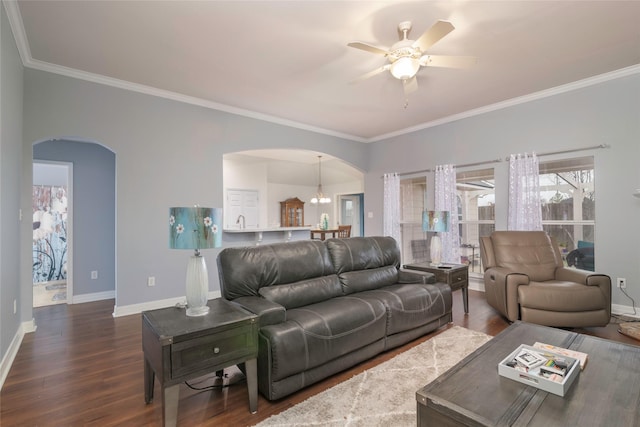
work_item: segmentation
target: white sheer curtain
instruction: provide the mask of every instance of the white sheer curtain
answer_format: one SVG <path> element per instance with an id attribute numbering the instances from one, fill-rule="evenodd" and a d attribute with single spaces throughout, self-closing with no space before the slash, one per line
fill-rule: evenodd
<path id="1" fill-rule="evenodd" d="M 446 263 L 460 263 L 460 251 L 459 244 L 460 240 L 459 231 L 458 207 L 456 189 L 456 170 L 454 165 L 440 165 L 436 167 L 435 176 L 435 211 L 449 211 L 449 232 L 439 233 L 442 241 L 442 261 Z"/>
<path id="2" fill-rule="evenodd" d="M 539 165 L 537 156 L 533 152 L 531 155 L 525 154 L 510 155 L 509 170 L 509 194 L 508 217 L 508 230 L 542 230 L 542 220 L 539 181 Z"/>
<path id="3" fill-rule="evenodd" d="M 400 179 L 396 172 L 390 174 L 384 174 L 384 195 L 383 226 L 383 232 L 385 236 L 390 236 L 397 240 L 399 247 L 401 247 L 400 211 Z"/>

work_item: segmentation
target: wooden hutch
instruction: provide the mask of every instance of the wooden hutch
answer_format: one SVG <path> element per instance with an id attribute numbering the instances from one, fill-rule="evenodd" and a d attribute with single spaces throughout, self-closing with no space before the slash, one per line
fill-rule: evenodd
<path id="1" fill-rule="evenodd" d="M 281 219 L 280 223 L 281 227 L 295 227 L 304 226 L 304 202 L 295 197 L 280 202 L 281 208 Z"/>

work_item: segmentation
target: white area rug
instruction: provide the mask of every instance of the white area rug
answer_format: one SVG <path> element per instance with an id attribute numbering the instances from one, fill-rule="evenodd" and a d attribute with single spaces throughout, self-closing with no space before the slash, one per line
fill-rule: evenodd
<path id="1" fill-rule="evenodd" d="M 415 393 L 490 339 L 489 335 L 455 326 L 454 327 L 429 340 L 398 355 L 392 359 L 353 377 L 257 424 L 257 427 L 326 426 L 369 427 L 374 426 L 415 426 L 417 421 Z"/>

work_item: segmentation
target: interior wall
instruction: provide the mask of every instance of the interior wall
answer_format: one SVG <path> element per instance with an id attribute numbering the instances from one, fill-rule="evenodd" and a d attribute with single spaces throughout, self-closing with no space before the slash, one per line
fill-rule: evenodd
<path id="1" fill-rule="evenodd" d="M 373 218 L 365 217 L 367 234 L 376 234 L 382 232 L 383 174 L 390 172 L 404 173 L 433 168 L 440 164 L 461 164 L 502 159 L 500 163 L 494 164 L 496 185 L 496 229 L 506 229 L 508 189 L 508 162 L 503 160 L 510 154 L 528 152 L 546 153 L 609 144 L 610 148 L 540 158 L 543 160 L 593 154 L 595 160 L 596 216 L 596 270 L 613 278 L 613 303 L 630 307 L 632 302 L 615 287 L 615 279 L 620 276 L 627 279 L 627 292 L 636 302 L 640 301 L 640 267 L 638 245 L 640 229 L 636 224 L 640 211 L 640 199 L 632 197 L 633 190 L 640 187 L 640 169 L 637 164 L 640 154 L 640 74 L 633 74 L 591 86 L 438 126 L 369 145 L 370 163 L 365 179 L 366 195 L 366 211 L 372 212 Z"/>
<path id="2" fill-rule="evenodd" d="M 21 255 L 25 252 L 20 249 L 21 231 L 20 214 L 22 191 L 28 191 L 29 186 L 22 185 L 22 154 L 23 100 L 23 68 L 9 24 L 4 7 L 0 5 L 0 220 L 0 292 L 0 360 L 5 361 L 5 357 L 12 347 L 16 346 L 15 338 L 23 321 L 31 320 L 31 301 L 25 302 L 23 294 L 27 294 L 29 289 L 23 290 L 20 284 L 22 266 Z M 7 372 L 4 362 L 0 367 L 0 387 L 3 382 Z M 31 280 L 30 273 L 27 280 Z"/>
<path id="3" fill-rule="evenodd" d="M 39 141 L 55 136 L 71 136 L 75 139 L 98 141 L 117 153 L 116 187 L 117 219 L 116 236 L 116 313 L 125 312 L 127 307 L 137 307 L 151 301 L 161 301 L 183 296 L 188 251 L 169 250 L 167 234 L 168 207 L 196 204 L 222 206 L 224 196 L 223 181 L 223 154 L 256 149 L 289 149 L 317 150 L 321 146 L 323 152 L 340 159 L 361 170 L 366 170 L 366 145 L 361 143 L 168 100 L 31 69 L 24 72 L 25 86 L 25 141 Z M 209 269 L 210 292 L 219 291 L 216 257 L 220 249 L 203 251 Z M 151 276 L 156 277 L 155 286 L 148 288 L 146 279 Z M 29 165 L 23 173 L 30 180 L 31 170 Z"/>

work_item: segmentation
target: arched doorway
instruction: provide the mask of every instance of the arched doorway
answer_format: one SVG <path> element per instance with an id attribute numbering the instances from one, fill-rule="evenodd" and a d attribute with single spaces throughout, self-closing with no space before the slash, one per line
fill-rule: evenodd
<path id="1" fill-rule="evenodd" d="M 73 164 L 73 177 L 69 190 L 72 195 L 72 202 L 69 206 L 70 220 L 67 225 L 68 254 L 67 259 L 67 303 L 79 303 L 114 298 L 116 277 L 115 238 L 115 217 L 116 213 L 115 182 L 116 157 L 113 151 L 99 143 L 74 139 L 52 139 L 34 143 L 32 162 L 64 162 Z"/>
<path id="2" fill-rule="evenodd" d="M 342 216 L 345 211 L 341 205 L 341 196 L 358 195 L 359 204 L 351 205 L 363 209 L 362 203 L 364 183 L 364 173 L 341 159 L 324 153 L 307 150 L 281 149 L 265 149 L 238 152 L 225 154 L 223 161 L 223 184 L 225 191 L 225 215 L 229 191 L 250 191 L 257 194 L 259 211 L 257 223 L 262 227 L 279 227 L 281 222 L 279 202 L 295 197 L 305 202 L 305 225 L 315 226 L 320 221 L 321 213 L 328 213 L 332 226 L 344 222 Z M 325 194 L 330 196 L 331 202 L 325 205 L 309 203 L 318 188 L 318 155 L 322 155 L 322 183 Z M 231 221 L 225 225 L 232 228 L 235 224 L 236 215 L 227 215 Z M 363 213 L 348 212 L 360 219 Z"/>

